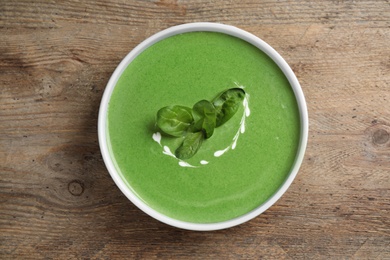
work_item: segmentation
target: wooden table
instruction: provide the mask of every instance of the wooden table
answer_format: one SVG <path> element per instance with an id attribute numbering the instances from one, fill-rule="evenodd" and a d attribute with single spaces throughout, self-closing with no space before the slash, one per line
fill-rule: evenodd
<path id="1" fill-rule="evenodd" d="M 200 258 L 319 258 L 330 259 L 351 258 L 390 259 L 390 17 L 390 4 L 388 0 L 335 1 L 273 0 L 265 1 L 247 0 L 233 1 L 175 0 L 147 1 L 14 1 L 0 0 L 0 259 L 53 258 L 57 259 L 80 258 L 112 259 L 137 258 L 173 258 L 177 259 Z M 306 155 L 299 174 L 286 194 L 265 213 L 245 224 L 226 230 L 211 232 L 194 232 L 176 229 L 156 221 L 139 210 L 116 187 L 103 163 L 97 140 L 97 119 L 99 104 L 108 79 L 117 65 L 126 54 L 147 37 L 170 26 L 194 21 L 209 21 L 230 24 L 246 30 L 265 40 L 283 56 L 296 73 L 307 99 L 310 122 L 309 140 Z"/>

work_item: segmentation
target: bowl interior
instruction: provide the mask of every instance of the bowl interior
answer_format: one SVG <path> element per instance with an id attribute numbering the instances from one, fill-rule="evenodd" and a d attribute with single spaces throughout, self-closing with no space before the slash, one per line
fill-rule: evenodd
<path id="1" fill-rule="evenodd" d="M 167 224 L 184 229 L 197 230 L 216 230 L 231 227 L 247 221 L 257 216 L 263 212 L 276 202 L 284 193 L 290 185 L 295 177 L 302 162 L 307 142 L 308 124 L 307 108 L 302 90 L 296 77 L 291 69 L 282 57 L 270 46 L 255 36 L 247 32 L 231 26 L 212 23 L 193 23 L 173 27 L 160 32 L 147 39 L 139 45 L 124 58 L 115 71 L 109 81 L 102 99 L 99 115 L 98 129 L 99 137 L 99 142 L 104 160 L 110 174 L 117 185 L 124 194 L 139 208 L 151 216 Z M 115 95 L 114 91 L 117 85 L 120 86 L 122 80 L 126 80 L 124 76 L 129 65 L 142 53 L 150 47 L 171 37 L 184 34 L 190 32 L 214 32 L 229 35 L 243 40 L 258 49 L 268 57 L 282 73 L 291 88 L 293 94 L 299 121 L 298 138 L 291 165 L 283 180 L 267 199 L 256 207 L 243 214 L 221 221 L 205 222 L 200 222 L 184 220 L 170 216 L 161 210 L 157 210 L 150 203 L 146 203 L 138 193 L 139 192 L 131 187 L 136 187 L 137 183 L 129 183 L 124 176 L 126 175 L 121 170 L 120 164 L 113 155 L 113 148 L 115 144 L 109 137 L 108 111 L 111 99 Z M 254 116 L 253 114 L 256 110 L 256 95 L 255 88 L 246 87 L 251 94 L 249 107 L 253 104 L 254 111 L 248 119 L 248 127 L 252 118 L 256 119 L 256 112 Z M 227 156 L 236 157 L 241 143 L 245 144 L 245 136 L 251 136 L 251 129 L 248 129 L 243 138 L 238 142 L 237 151 L 231 151 Z M 204 94 L 204 90 L 200 90 L 199 93 L 192 94 L 187 96 L 195 95 L 197 97 L 203 95 L 210 97 L 212 92 Z M 169 174 L 184 170 L 176 165 L 177 169 L 171 168 L 168 170 Z M 212 162 L 205 167 L 211 168 L 215 173 L 219 167 L 213 169 Z M 158 106 L 162 106 L 166 103 L 162 102 L 151 110 L 157 111 Z M 256 160 L 257 159 L 249 154 L 244 158 Z M 187 103 L 198 100 L 189 97 Z M 159 99 L 169 100 L 170 96 Z M 239 85 L 242 82 L 232 82 Z M 288 106 L 288 104 L 282 104 L 282 106 Z M 249 143 L 252 141 L 248 140 L 246 142 Z M 284 133 L 281 133 L 281 139 Z M 256 189 L 252 192 L 256 193 Z M 142 160 L 138 158 L 137 161 Z"/>

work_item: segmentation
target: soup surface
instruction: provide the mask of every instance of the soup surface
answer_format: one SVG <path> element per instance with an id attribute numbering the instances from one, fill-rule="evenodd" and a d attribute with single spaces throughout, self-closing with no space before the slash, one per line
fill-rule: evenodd
<path id="1" fill-rule="evenodd" d="M 257 48 L 238 38 L 216 32 L 190 32 L 167 38 L 151 46 L 135 58 L 120 77 L 109 101 L 108 116 L 108 139 L 110 152 L 116 167 L 127 184 L 138 197 L 156 211 L 179 220 L 198 223 L 211 223 L 229 220 L 247 213 L 263 204 L 276 192 L 286 179 L 294 162 L 300 136 L 300 125 L 298 106 L 292 89 L 287 79 L 275 63 L 264 53 Z M 168 155 L 180 145 L 181 139 L 162 135 L 160 141 L 160 132 L 155 125 L 157 111 L 164 106 L 177 105 L 191 107 L 197 102 L 203 99 L 211 100 L 224 90 L 241 86 L 247 94 L 246 102 L 247 106 L 242 105 L 239 110 L 227 123 L 215 129 L 213 136 L 205 141 L 195 156 L 185 161 L 181 161 Z"/>

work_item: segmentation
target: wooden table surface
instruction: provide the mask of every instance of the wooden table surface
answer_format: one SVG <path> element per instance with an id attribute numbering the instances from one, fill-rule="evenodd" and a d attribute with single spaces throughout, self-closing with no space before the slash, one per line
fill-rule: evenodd
<path id="1" fill-rule="evenodd" d="M 14 1 L 0 0 L 0 259 L 46 258 L 63 259 L 76 258 L 80 259 L 167 258 L 181 259 L 196 258 L 275 258 L 279 259 L 324 258 L 390 259 L 390 17 L 390 0 L 332 1 L 277 0 L 259 1 L 255 0 L 225 1 L 208 0 L 86 1 Z M 301 84 L 307 100 L 310 122 L 308 148 L 300 171 L 290 188 L 276 204 L 260 216 L 242 225 L 230 229 L 210 232 L 196 232 L 180 230 L 158 222 L 135 207 L 117 188 L 107 171 L 100 153 L 97 138 L 97 119 L 99 104 L 108 79 L 122 58 L 139 43 L 154 33 L 174 25 L 198 21 L 206 21 L 230 24 L 251 32 L 266 41 L 282 55 L 294 70 Z"/>

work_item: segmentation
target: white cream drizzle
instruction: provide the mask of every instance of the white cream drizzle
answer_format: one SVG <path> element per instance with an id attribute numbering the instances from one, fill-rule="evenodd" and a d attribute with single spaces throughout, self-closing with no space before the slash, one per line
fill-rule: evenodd
<path id="1" fill-rule="evenodd" d="M 216 151 L 214 154 L 215 157 L 219 157 L 225 153 L 230 147 L 231 146 L 228 147 L 223 150 Z"/>
<path id="2" fill-rule="evenodd" d="M 157 133 L 154 133 L 152 137 L 154 141 L 156 141 L 161 147 L 161 133 L 159 132 L 155 132 Z"/>
<path id="3" fill-rule="evenodd" d="M 245 121 L 248 116 L 249 118 L 250 113 L 249 104 L 249 94 L 246 94 L 243 102 L 244 110 L 243 114 L 241 119 L 239 128 L 237 132 L 233 138 L 232 142 L 229 146 L 224 149 L 216 151 L 214 154 L 215 157 L 219 157 L 221 156 L 230 149 L 234 150 L 236 147 L 238 139 L 240 135 L 240 134 L 244 134 L 245 130 L 246 130 L 245 125 Z"/>
<path id="4" fill-rule="evenodd" d="M 162 153 L 169 156 L 174 158 L 178 160 L 179 161 L 178 164 L 183 167 L 190 167 L 194 168 L 199 167 L 190 164 L 184 161 L 177 158 L 173 152 L 172 154 L 172 152 L 168 146 L 163 146 L 161 143 L 161 133 L 159 132 L 157 132 L 152 135 L 153 140 L 159 144 L 163 149 Z M 203 160 L 199 163 L 203 164 L 207 164 L 208 162 L 204 160 Z"/>
<path id="5" fill-rule="evenodd" d="M 177 158 L 171 151 L 169 147 L 167 146 L 163 146 L 163 153 L 167 155 L 172 157 Z"/>
<path id="6" fill-rule="evenodd" d="M 197 168 L 197 166 L 194 166 L 184 161 L 180 160 L 179 163 L 180 166 L 184 167 L 188 167 Z"/>

